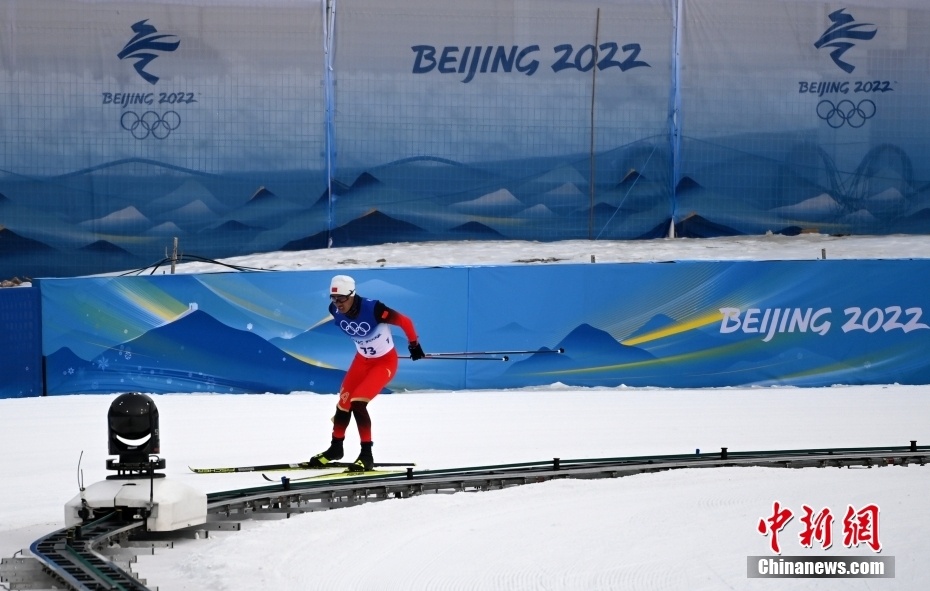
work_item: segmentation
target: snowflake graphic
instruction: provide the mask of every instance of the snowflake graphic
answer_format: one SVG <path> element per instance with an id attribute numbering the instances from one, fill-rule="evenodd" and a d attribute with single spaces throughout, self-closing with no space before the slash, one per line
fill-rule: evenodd
<path id="1" fill-rule="evenodd" d="M 98 359 L 95 364 L 97 365 L 98 369 L 104 371 L 108 369 L 109 365 L 109 360 L 104 356 Z"/>

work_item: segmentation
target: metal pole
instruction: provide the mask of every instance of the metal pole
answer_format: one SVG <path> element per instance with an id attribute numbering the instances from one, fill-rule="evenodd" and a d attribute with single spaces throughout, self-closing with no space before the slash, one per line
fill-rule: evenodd
<path id="1" fill-rule="evenodd" d="M 448 356 L 444 355 L 438 356 L 428 354 L 422 359 L 439 360 L 477 361 L 509 361 L 509 357 L 505 355 L 506 356 Z M 402 359 L 410 359 L 410 356 L 397 356 Z"/>
<path id="2" fill-rule="evenodd" d="M 560 354 L 565 352 L 564 348 L 556 349 L 523 350 L 479 351 L 451 352 L 430 353 L 426 356 L 435 357 L 458 356 L 485 355 L 519 355 L 540 354 L 553 353 Z"/>
<path id="3" fill-rule="evenodd" d="M 598 56 L 600 9 L 597 7 L 595 28 L 593 58 L 594 66 L 592 69 L 591 93 L 590 116 L 590 142 L 589 155 L 591 168 L 589 178 L 589 220 L 588 239 L 591 240 L 593 236 L 594 213 L 596 185 L 595 174 L 596 161 L 595 150 L 595 103 L 596 79 Z"/>
<path id="4" fill-rule="evenodd" d="M 175 275 L 175 270 L 178 257 L 178 238 L 174 236 L 173 243 L 173 249 L 171 258 L 171 262 L 170 273 Z"/>

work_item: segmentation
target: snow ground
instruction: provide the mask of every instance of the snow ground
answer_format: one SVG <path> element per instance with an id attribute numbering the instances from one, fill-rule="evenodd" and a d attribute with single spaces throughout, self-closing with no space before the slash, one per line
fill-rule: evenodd
<path id="1" fill-rule="evenodd" d="M 927 589 L 930 581 L 923 559 L 930 551 L 925 498 L 930 482 L 929 467 L 791 469 L 754 468 L 684 470 L 597 481 L 555 481 L 498 491 L 424 496 L 270 521 L 245 521 L 242 532 L 217 534 L 142 558 L 134 568 L 160 591 L 266 589 L 476 589 L 650 589 Z M 564 458 L 608 457 L 707 451 L 883 446 L 930 442 L 930 387 L 900 385 L 820 388 L 738 388 L 695 390 L 566 387 L 555 383 L 550 387 L 501 391 L 415 392 L 381 396 L 372 403 L 376 460 L 414 461 L 422 468 L 445 468 Z M 930 237 L 835 237 L 804 235 L 718 239 L 611 242 L 413 244 L 241 257 L 226 262 L 270 269 L 346 269 L 379 266 L 530 264 L 625 261 L 771 259 L 849 258 L 926 258 Z M 79 473 L 87 485 L 107 477 L 106 413 L 115 395 L 0 400 L 0 556 L 9 557 L 44 534 L 63 527 L 64 504 L 77 493 Z M 335 396 L 309 393 L 224 396 L 181 393 L 156 397 L 167 476 L 206 492 L 267 484 L 256 474 L 194 475 L 186 466 L 303 460 L 327 446 Z M 780 535 L 783 556 L 894 556 L 895 579 L 794 579 L 786 582 L 747 578 L 747 557 L 770 555 L 770 538 L 755 530 L 760 519 L 771 516 L 775 500 L 797 514 Z M 881 554 L 864 545 L 845 547 L 841 522 L 848 505 L 859 509 L 871 503 L 880 507 Z M 829 508 L 836 519 L 833 547 L 801 547 L 801 507 Z M 181 273 L 223 269 L 196 262 L 177 267 Z M 347 440 L 347 456 L 358 451 L 353 425 Z"/>

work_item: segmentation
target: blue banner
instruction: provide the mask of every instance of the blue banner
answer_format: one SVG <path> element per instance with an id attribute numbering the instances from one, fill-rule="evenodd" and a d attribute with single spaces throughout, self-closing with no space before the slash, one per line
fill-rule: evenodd
<path id="1" fill-rule="evenodd" d="M 930 274 L 930 262 L 922 260 L 880 261 L 697 262 L 362 270 L 353 272 L 361 295 L 378 299 L 413 318 L 426 353 L 512 351 L 507 361 L 403 360 L 391 390 L 525 387 L 530 385 L 702 387 L 761 385 L 828 386 L 833 384 L 930 383 L 930 297 L 915 278 Z M 42 280 L 43 340 L 49 394 L 138 390 L 148 392 L 336 392 L 355 351 L 351 343 L 331 322 L 326 299 L 331 272 L 312 271 Z M 397 347 L 405 354 L 406 338 L 395 328 Z"/>
<path id="2" fill-rule="evenodd" d="M 0 398 L 13 398 L 38 396 L 43 394 L 43 374 L 41 340 L 41 316 L 39 290 L 34 287 L 0 288 L 0 375 L 4 376 L 0 384 Z"/>
<path id="3" fill-rule="evenodd" d="M 144 268 L 163 260 L 177 237 L 183 254 L 212 260 L 251 253 L 429 240 L 609 240 L 773 233 L 885 234 L 926 232 L 930 206 L 930 123 L 923 106 L 930 87 L 925 61 L 930 48 L 930 7 L 924 0 L 850 1 L 840 6 L 824 0 L 533 0 L 397 0 L 216 2 L 0 0 L 4 58 L 0 60 L 0 276 L 61 277 Z"/>

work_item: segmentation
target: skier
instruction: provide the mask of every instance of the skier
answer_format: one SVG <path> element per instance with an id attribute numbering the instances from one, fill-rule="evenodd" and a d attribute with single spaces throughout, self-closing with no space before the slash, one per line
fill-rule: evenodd
<path id="1" fill-rule="evenodd" d="M 373 469 L 371 422 L 367 407 L 368 403 L 382 391 L 395 375 L 398 364 L 398 357 L 389 325 L 393 324 L 401 328 L 409 341 L 410 358 L 415 361 L 425 357 L 413 323 L 409 317 L 386 306 L 379 300 L 364 298 L 356 294 L 354 278 L 344 275 L 337 275 L 331 279 L 329 311 L 336 325 L 354 341 L 357 350 L 340 388 L 330 447 L 323 452 L 313 456 L 309 462 L 312 467 L 323 467 L 330 462 L 341 459 L 344 455 L 343 442 L 351 418 L 354 414 L 361 442 L 361 452 L 358 458 L 350 467 L 349 471 L 367 471 Z"/>

